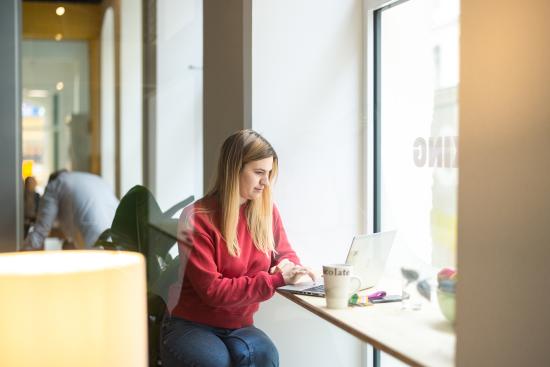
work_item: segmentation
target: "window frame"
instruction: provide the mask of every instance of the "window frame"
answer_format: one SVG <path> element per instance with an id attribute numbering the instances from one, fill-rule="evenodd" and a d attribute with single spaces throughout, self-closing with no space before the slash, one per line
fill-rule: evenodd
<path id="1" fill-rule="evenodd" d="M 364 207 L 367 213 L 365 227 L 368 233 L 379 233 L 381 229 L 381 162 L 380 158 L 381 146 L 381 140 L 380 77 L 381 64 L 380 59 L 380 45 L 381 12 L 409 0 L 364 0 L 363 6 L 364 32 L 363 56 L 364 60 L 364 97 L 366 126 L 364 130 L 365 156 L 364 178 L 366 192 L 364 196 L 365 200 Z M 372 347 L 372 366 L 381 367 L 381 353 L 379 349 Z"/>
<path id="2" fill-rule="evenodd" d="M 381 147 L 380 74 L 381 67 L 380 58 L 380 40 L 381 18 L 382 11 L 398 5 L 409 0 L 364 0 L 363 6 L 364 28 L 364 62 L 365 66 L 364 75 L 365 114 L 366 126 L 364 139 L 365 145 L 365 177 L 366 189 L 364 207 L 367 213 L 365 227 L 368 233 L 376 233 L 381 231 L 381 163 L 380 158 Z"/>

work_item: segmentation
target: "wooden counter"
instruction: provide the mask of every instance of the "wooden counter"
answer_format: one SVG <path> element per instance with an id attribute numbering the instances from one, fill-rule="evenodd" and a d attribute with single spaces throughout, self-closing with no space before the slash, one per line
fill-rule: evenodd
<path id="1" fill-rule="evenodd" d="M 451 324 L 444 319 L 439 310 L 436 302 L 425 303 L 420 311 L 402 310 L 400 302 L 380 304 L 364 307 L 351 307 L 341 310 L 334 310 L 325 308 L 325 299 L 320 297 L 305 296 L 297 295 L 282 291 L 278 291 L 279 294 L 378 349 L 410 365 L 435 366 L 439 367 L 454 366 L 455 344 L 455 334 Z"/>

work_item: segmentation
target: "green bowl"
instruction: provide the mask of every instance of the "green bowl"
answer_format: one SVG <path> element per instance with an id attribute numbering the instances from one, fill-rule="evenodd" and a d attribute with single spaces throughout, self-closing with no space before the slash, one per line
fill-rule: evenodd
<path id="1" fill-rule="evenodd" d="M 439 289 L 437 291 L 437 296 L 440 310 L 444 316 L 449 322 L 454 323 L 455 319 L 455 293 L 446 292 Z"/>

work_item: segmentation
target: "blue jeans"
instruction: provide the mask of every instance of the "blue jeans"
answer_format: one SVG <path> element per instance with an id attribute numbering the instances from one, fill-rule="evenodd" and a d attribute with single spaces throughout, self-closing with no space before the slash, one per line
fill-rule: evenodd
<path id="1" fill-rule="evenodd" d="M 277 349 L 268 336 L 261 330 L 253 326 L 235 329 L 218 328 L 185 320 L 180 318 L 167 316 L 163 322 L 161 333 L 161 345 L 160 352 L 163 366 L 170 367 L 221 367 L 228 366 L 275 367 L 279 366 L 279 358 Z"/>

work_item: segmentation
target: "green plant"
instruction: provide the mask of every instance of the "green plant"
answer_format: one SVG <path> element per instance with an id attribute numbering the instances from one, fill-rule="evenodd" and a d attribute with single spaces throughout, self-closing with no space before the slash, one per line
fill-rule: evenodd
<path id="1" fill-rule="evenodd" d="M 151 366 L 157 366 L 160 328 L 168 300 L 168 291 L 170 286 L 177 281 L 179 269 L 179 257 L 172 258 L 169 252 L 177 240 L 177 231 L 178 219 L 171 218 L 175 213 L 194 201 L 195 197 L 191 196 L 173 206 L 165 212 L 161 210 L 154 197 L 147 188 L 137 185 L 128 191 L 121 200 L 116 212 L 110 229 L 103 232 L 95 244 L 99 248 L 114 250 L 134 251 L 143 254 L 146 260 L 149 343 L 149 360 Z"/>

